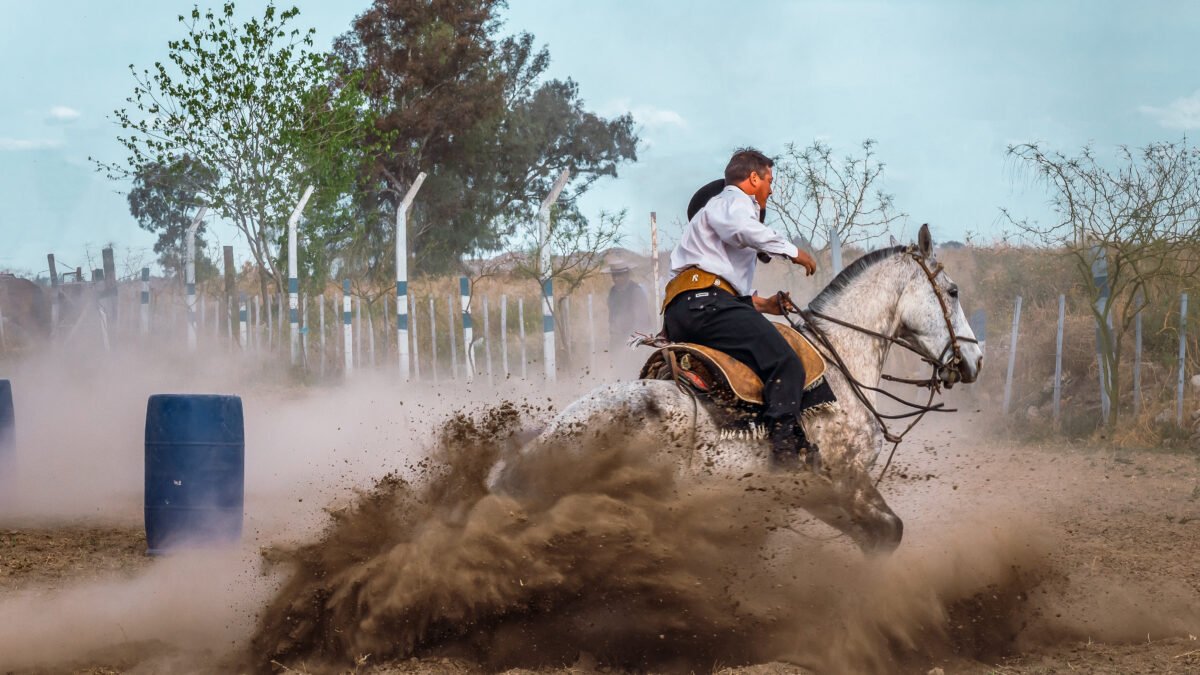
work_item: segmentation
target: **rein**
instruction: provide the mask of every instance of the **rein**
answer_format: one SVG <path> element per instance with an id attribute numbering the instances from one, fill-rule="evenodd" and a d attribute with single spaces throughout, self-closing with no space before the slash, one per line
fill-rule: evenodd
<path id="1" fill-rule="evenodd" d="M 949 338 L 949 342 L 936 359 L 930 358 L 908 341 L 874 331 L 811 309 L 795 311 L 804 319 L 809 330 L 828 354 L 829 358 L 847 380 L 854 394 L 880 425 L 885 440 L 894 443 L 886 462 L 874 484 L 879 485 L 887 472 L 900 442 L 929 412 L 956 412 L 956 409 L 945 408 L 943 403 L 932 404 L 934 396 L 941 391 L 941 372 L 953 373 L 962 362 L 960 342 L 978 343 L 976 339 L 957 335 L 953 327 L 949 306 L 935 278 L 943 270 L 940 262 L 931 270 L 925 257 L 912 246 L 906 252 L 921 268 L 930 284 L 941 307 Z M 896 377 L 881 373 L 881 379 L 930 389 L 929 399 L 924 405 L 905 400 L 883 389 L 863 383 L 853 376 L 826 333 L 818 327 L 812 318 L 824 320 L 901 347 L 915 354 L 933 368 L 930 378 L 922 380 Z M 871 402 L 864 390 L 881 394 L 913 410 L 907 412 L 891 415 L 881 413 Z M 899 434 L 892 434 L 886 420 L 898 420 L 914 418 Z M 785 312 L 784 316 L 798 332 L 801 327 Z M 951 359 L 943 360 L 948 351 Z"/>

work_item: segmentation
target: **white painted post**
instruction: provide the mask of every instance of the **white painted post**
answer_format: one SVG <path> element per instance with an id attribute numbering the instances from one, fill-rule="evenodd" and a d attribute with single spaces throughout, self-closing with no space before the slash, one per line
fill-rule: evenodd
<path id="1" fill-rule="evenodd" d="M 381 315 L 381 325 L 383 328 L 382 336 L 383 340 L 382 350 L 383 354 L 383 360 L 386 360 L 390 347 L 390 333 L 387 328 L 389 319 L 392 316 L 389 312 L 389 296 L 383 293 L 382 297 L 383 309 Z"/>
<path id="2" fill-rule="evenodd" d="M 239 305 L 239 337 L 242 348 L 246 350 L 248 346 L 247 298 L 245 293 L 241 293 Z"/>
<path id="3" fill-rule="evenodd" d="M 397 316 L 396 320 L 398 355 L 398 370 L 401 380 L 408 380 L 410 375 L 408 311 L 409 305 L 408 297 L 407 238 L 407 214 L 415 197 L 426 177 L 426 173 L 420 172 L 397 208 L 395 233 L 396 305 Z"/>
<path id="4" fill-rule="evenodd" d="M 304 192 L 295 208 L 287 220 L 288 289 L 289 318 L 290 328 L 290 364 L 296 366 L 300 351 L 298 269 L 297 251 L 298 247 L 298 237 L 297 228 L 299 218 L 307 202 L 313 193 L 314 187 L 310 184 Z"/>
<path id="5" fill-rule="evenodd" d="M 1060 416 L 1060 411 L 1062 376 L 1062 366 L 1065 312 L 1065 295 L 1060 294 L 1058 303 L 1059 309 L 1058 315 L 1056 345 L 1055 375 L 1053 397 L 1053 418 L 1057 422 Z"/>
<path id="6" fill-rule="evenodd" d="M 206 326 L 206 295 L 199 295 L 199 318 L 197 326 L 198 331 Z"/>
<path id="7" fill-rule="evenodd" d="M 141 291 L 140 324 L 141 334 L 145 336 L 149 335 L 150 329 L 150 292 L 149 279 L 150 271 L 148 267 L 143 267 L 141 271 L 141 278 L 142 286 Z"/>
<path id="8" fill-rule="evenodd" d="M 343 279 L 343 341 L 344 372 L 347 377 L 353 375 L 354 365 L 354 340 L 352 320 L 352 297 L 350 293 L 350 279 Z"/>
<path id="9" fill-rule="evenodd" d="M 185 238 L 185 279 L 187 314 L 187 343 L 189 351 L 195 351 L 197 342 L 196 323 L 195 236 L 196 232 L 206 213 L 206 207 L 201 206 L 186 231 Z"/>
<path id="10" fill-rule="evenodd" d="M 659 274 L 659 250 L 657 238 L 657 231 L 656 212 L 652 211 L 650 215 L 651 247 L 652 272 L 654 307 L 658 309 L 661 305 Z"/>
<path id="11" fill-rule="evenodd" d="M 1186 365 L 1186 334 L 1188 294 L 1185 292 L 1181 294 L 1180 308 L 1179 348 L 1176 416 L 1177 426 L 1183 426 L 1183 419 L 1184 389 Z"/>
<path id="12" fill-rule="evenodd" d="M 457 379 L 458 375 L 457 344 L 454 318 L 456 314 L 454 296 L 452 295 L 447 297 L 448 303 L 448 318 L 447 323 L 449 330 L 451 362 L 451 379 Z"/>
<path id="13" fill-rule="evenodd" d="M 501 357 L 503 375 L 506 380 L 510 374 L 508 356 L 507 305 L 507 295 L 502 293 L 501 300 L 500 315 L 501 327 L 500 332 L 502 353 Z"/>
<path id="14" fill-rule="evenodd" d="M 320 296 L 319 314 L 320 336 L 320 374 L 324 378 L 326 370 L 326 340 L 325 313 L 326 297 L 323 292 Z"/>
<path id="15" fill-rule="evenodd" d="M 553 308 L 554 297 L 553 288 L 553 279 L 551 275 L 551 251 L 550 246 L 551 224 L 551 208 L 565 187 L 570 175 L 569 169 L 564 169 L 555 182 L 549 194 L 539 208 L 539 271 L 542 277 L 543 331 L 544 368 L 546 380 L 552 381 L 556 380 L 555 330 Z"/>
<path id="16" fill-rule="evenodd" d="M 593 294 L 589 293 L 587 297 L 588 323 L 588 339 L 590 355 L 589 360 L 590 368 L 593 373 L 596 371 L 596 353 L 594 321 Z M 658 306 L 657 293 L 656 294 L 656 307 Z M 657 289 L 657 277 L 656 275 L 655 282 Z"/>
<path id="17" fill-rule="evenodd" d="M 521 358 L 521 375 L 522 379 L 528 379 L 527 366 L 528 362 L 527 353 L 525 327 L 523 316 L 524 316 L 523 307 L 523 298 L 518 298 L 518 315 L 519 339 Z"/>
<path id="18" fill-rule="evenodd" d="M 273 349 L 274 340 L 272 304 L 268 295 L 261 298 L 262 304 L 265 309 L 265 325 L 267 336 L 267 350 Z M 256 319 L 256 323 L 262 319 L 261 311 Z M 256 309 L 257 307 L 258 297 L 255 295 Z"/>
<path id="19" fill-rule="evenodd" d="M 463 338 L 463 349 L 465 372 L 465 378 L 468 383 L 472 382 L 475 369 L 475 362 L 473 353 L 474 341 L 472 320 L 469 309 L 470 303 L 470 288 L 469 279 L 465 276 L 460 276 L 459 283 Z"/>
<path id="20" fill-rule="evenodd" d="M 259 295 L 254 295 L 251 301 L 250 306 L 249 324 L 250 332 L 248 337 L 251 347 L 256 351 L 261 350 L 262 346 L 261 331 L 262 317 L 263 313 Z M 269 331 L 269 322 L 267 327 Z"/>
<path id="21" fill-rule="evenodd" d="M 483 297 L 483 336 L 482 336 L 485 353 L 486 372 L 489 386 L 493 384 L 493 372 L 492 355 L 490 345 L 490 334 L 489 299 L 485 294 Z"/>
<path id="22" fill-rule="evenodd" d="M 1021 296 L 1017 296 L 1015 302 L 1007 373 L 1005 384 L 1003 404 L 1003 413 L 1007 415 L 1009 413 L 1016 356 L 1016 352 L 1018 344 L 1019 322 L 1022 300 Z"/>
<path id="23" fill-rule="evenodd" d="M 308 364 L 308 346 L 310 342 L 308 335 L 310 331 L 308 316 L 308 307 L 312 296 L 306 295 L 302 300 L 301 304 L 302 310 L 302 318 L 300 331 L 301 345 L 301 362 L 306 371 Z"/>
<path id="24" fill-rule="evenodd" d="M 430 326 L 431 348 L 431 372 L 434 383 L 438 383 L 438 349 L 436 329 L 436 323 L 435 300 L 433 296 L 430 296 L 429 301 Z"/>
<path id="25" fill-rule="evenodd" d="M 1096 329 L 1096 344 L 1098 360 L 1098 373 L 1100 388 L 1100 395 L 1102 419 L 1106 425 L 1110 419 L 1112 403 L 1107 386 L 1111 380 L 1109 369 L 1110 364 L 1106 356 L 1102 338 L 1103 324 L 1098 322 Z M 1093 258 L 1092 269 L 1094 285 L 1099 291 L 1095 307 L 1098 315 L 1104 317 L 1109 298 L 1108 271 L 1105 248 L 1095 244 L 1093 248 Z M 1107 319 L 1110 337 L 1112 334 L 1111 314 Z"/>

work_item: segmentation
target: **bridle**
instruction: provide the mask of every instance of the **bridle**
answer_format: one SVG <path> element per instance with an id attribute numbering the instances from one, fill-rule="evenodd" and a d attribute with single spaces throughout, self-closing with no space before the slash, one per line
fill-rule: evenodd
<path id="1" fill-rule="evenodd" d="M 935 279 L 944 269 L 939 261 L 931 268 L 928 259 L 914 246 L 910 246 L 903 252 L 915 261 L 927 278 L 941 309 L 949 338 L 947 344 L 936 359 L 929 357 L 917 346 L 907 340 L 883 334 L 831 316 L 810 308 L 793 311 L 805 320 L 805 325 L 825 352 L 826 360 L 833 363 L 847 380 L 854 394 L 880 425 L 885 440 L 894 444 L 876 482 L 877 486 L 886 474 L 899 443 L 928 412 L 956 412 L 956 409 L 945 408 L 943 403 L 933 404 L 933 397 L 941 392 L 943 377 L 948 389 L 960 373 L 962 362 L 961 343 L 978 343 L 977 339 L 958 335 L 954 329 L 950 306 Z M 933 371 L 929 379 L 910 379 L 881 374 L 881 379 L 930 389 L 929 400 L 924 404 L 907 401 L 883 389 L 863 383 L 854 377 L 827 335 L 812 319 L 817 318 L 896 345 L 913 353 L 932 366 Z M 864 391 L 881 394 L 912 409 L 906 412 L 895 414 L 881 414 Z M 915 418 L 898 434 L 891 433 L 886 420 L 897 420 Z M 784 316 L 796 331 L 802 329 L 785 310 Z M 789 300 L 784 306 L 795 307 Z"/>

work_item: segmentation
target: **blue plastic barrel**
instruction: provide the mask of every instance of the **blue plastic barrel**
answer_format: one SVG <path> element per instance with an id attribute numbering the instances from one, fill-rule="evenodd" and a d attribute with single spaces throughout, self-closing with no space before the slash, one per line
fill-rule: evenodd
<path id="1" fill-rule="evenodd" d="M 145 433 L 145 524 L 149 554 L 156 555 L 177 547 L 231 544 L 240 540 L 243 521 L 244 485 L 244 430 L 242 402 L 238 396 L 165 394 L 151 396 L 148 402 Z"/>
<path id="2" fill-rule="evenodd" d="M 0 379 L 0 479 L 11 470 L 15 453 L 15 415 L 13 402 L 11 382 L 6 379 Z"/>

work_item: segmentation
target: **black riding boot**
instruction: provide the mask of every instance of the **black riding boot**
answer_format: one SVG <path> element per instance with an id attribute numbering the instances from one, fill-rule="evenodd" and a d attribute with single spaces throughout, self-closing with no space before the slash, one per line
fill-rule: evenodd
<path id="1" fill-rule="evenodd" d="M 793 471 L 806 467 L 813 471 L 819 471 L 821 466 L 820 452 L 816 445 L 808 440 L 801 424 L 795 423 L 783 423 L 771 425 L 769 431 L 769 439 L 771 443 L 771 465 L 774 470 Z"/>

